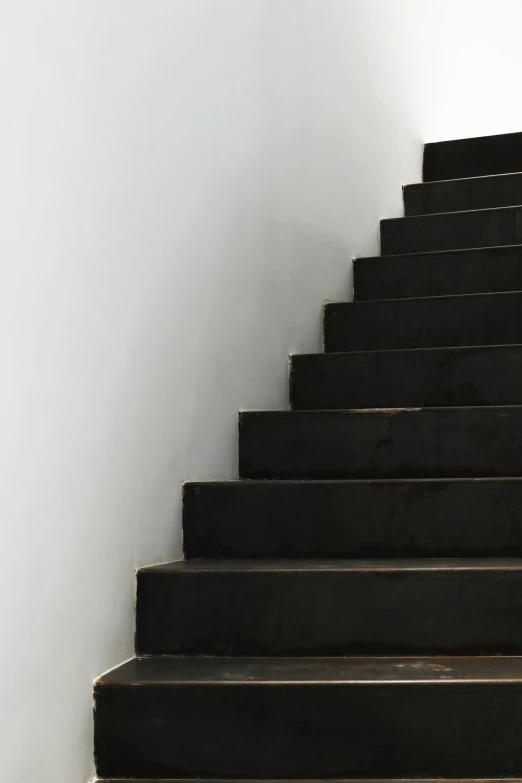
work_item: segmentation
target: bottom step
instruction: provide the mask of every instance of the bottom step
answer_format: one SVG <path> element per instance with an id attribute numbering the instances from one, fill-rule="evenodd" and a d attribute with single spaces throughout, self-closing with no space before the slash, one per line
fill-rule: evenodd
<path id="1" fill-rule="evenodd" d="M 490 778 L 522 776 L 522 657 L 308 658 L 204 658 L 163 657 L 133 660 L 102 677 L 95 685 L 95 750 L 98 774 L 106 779 L 133 778 L 243 778 L 247 779 L 394 778 Z"/>
<path id="2" fill-rule="evenodd" d="M 221 778 L 189 779 L 174 778 L 166 779 L 148 778 L 150 779 L 121 778 L 108 780 L 97 779 L 94 783 L 129 783 L 522 783 L 522 778 L 507 778 L 471 779 L 467 778 L 453 779 L 393 779 L 346 779 L 311 779 L 291 780 L 273 779 L 269 781 L 262 781 L 258 779 L 225 779 Z"/>

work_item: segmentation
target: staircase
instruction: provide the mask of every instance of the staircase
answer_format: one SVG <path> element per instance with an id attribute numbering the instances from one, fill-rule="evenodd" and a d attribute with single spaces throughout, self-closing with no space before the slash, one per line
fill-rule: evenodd
<path id="1" fill-rule="evenodd" d="M 355 302 L 327 304 L 324 309 L 324 354 L 291 357 L 290 411 L 241 413 L 239 423 L 239 481 L 184 485 L 185 561 L 141 569 L 137 577 L 136 658 L 102 677 L 95 685 L 95 749 L 98 773 L 104 781 L 189 779 L 522 778 L 522 173 L 522 153 L 522 133 L 426 145 L 423 183 L 404 187 L 405 218 L 381 221 L 381 257 L 357 259 L 354 266 Z"/>

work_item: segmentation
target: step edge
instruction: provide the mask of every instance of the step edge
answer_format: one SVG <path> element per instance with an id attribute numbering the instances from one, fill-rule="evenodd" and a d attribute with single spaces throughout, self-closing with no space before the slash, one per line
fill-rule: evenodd
<path id="1" fill-rule="evenodd" d="M 302 558 L 298 559 L 278 558 L 234 558 L 212 559 L 206 558 L 174 561 L 167 563 L 142 567 L 136 570 L 138 577 L 144 574 L 175 574 L 191 575 L 205 573 L 233 574 L 254 573 L 328 573 L 380 573 L 487 572 L 517 572 L 522 570 L 522 557 L 514 558 L 463 557 L 453 558 Z M 191 566 L 184 569 L 182 563 Z"/>
<path id="2" fill-rule="evenodd" d="M 403 185 L 403 189 L 410 188 L 434 186 L 447 183 L 460 182 L 473 182 L 477 180 L 487 180 L 513 177 L 522 176 L 522 170 L 518 170 L 511 172 L 500 173 L 485 175 L 480 175 L 469 177 L 457 177 L 448 179 L 414 182 Z"/>
<path id="3" fill-rule="evenodd" d="M 430 219 L 436 217 L 455 217 L 459 215 L 467 214 L 500 212 L 503 211 L 517 209 L 522 209 L 522 204 L 516 204 L 507 206 L 483 208 L 472 210 L 463 210 L 415 215 L 407 215 L 399 217 L 387 218 L 380 219 L 380 224 L 402 221 L 425 219 Z"/>
<path id="4" fill-rule="evenodd" d="M 508 251 L 517 248 L 522 251 L 522 244 L 514 244 L 512 245 L 506 245 L 484 246 L 465 248 L 460 248 L 437 250 L 390 254 L 386 254 L 371 256 L 358 256 L 352 257 L 352 263 L 355 264 L 362 262 L 381 260 L 393 260 L 409 258 L 417 258 L 421 256 L 428 258 L 451 254 L 460 254 L 481 252 L 486 253 L 494 251 Z M 438 214 L 450 214 L 448 213 L 435 213 Z M 419 217 L 427 217 L 425 216 L 416 216 Z"/>
<path id="5" fill-rule="evenodd" d="M 372 413 L 381 413 L 388 416 L 395 415 L 399 413 L 417 413 L 421 411 L 438 411 L 442 412 L 457 411 L 471 411 L 476 412 L 480 410 L 486 410 L 490 411 L 503 410 L 522 409 L 522 404 L 504 405 L 450 406 L 391 407 L 371 408 L 340 408 L 289 410 L 272 410 L 268 409 L 258 410 L 240 410 L 239 413 L 240 418 L 247 416 L 268 416 L 283 417 L 287 416 L 292 417 L 306 415 L 323 415 L 334 416 L 340 414 L 352 414 L 354 415 Z"/>
<path id="6" fill-rule="evenodd" d="M 503 778 L 309 778 L 305 779 L 299 778 L 290 779 L 288 778 L 258 779 L 248 778 L 172 778 L 100 778 L 94 777 L 88 783 L 128 783 L 522 783 L 522 778 L 507 777 Z"/>
<path id="7" fill-rule="evenodd" d="M 312 357 L 327 361 L 332 357 L 359 355 L 394 354 L 408 354 L 423 352 L 429 353 L 438 352 L 458 352 L 469 351 L 476 352 L 501 349 L 522 349 L 522 343 L 507 343 L 505 344 L 496 344 L 461 346 L 439 346 L 407 348 L 398 348 L 367 350 L 341 351 L 306 353 L 299 353 L 289 354 L 290 361 L 296 359 L 308 358 Z"/>
<path id="8" fill-rule="evenodd" d="M 348 479 L 245 479 L 215 480 L 211 481 L 203 480 L 187 480 L 182 483 L 182 488 L 190 488 L 203 487 L 207 488 L 239 486 L 243 487 L 250 486 L 257 486 L 261 487 L 286 485 L 290 486 L 315 485 L 323 485 L 327 484 L 338 485 L 377 485 L 384 484 L 389 485 L 447 483 L 483 483 L 487 482 L 494 483 L 522 482 L 522 477 L 512 476 L 505 477 L 459 477 L 437 478 L 404 478 Z"/>
<path id="9" fill-rule="evenodd" d="M 351 685 L 365 687 L 372 686 L 401 687 L 415 685 L 457 685 L 461 686 L 466 685 L 488 684 L 497 686 L 501 685 L 518 684 L 522 685 L 522 674 L 518 677 L 501 679 L 493 678 L 449 678 L 445 679 L 361 680 L 342 679 L 332 680 L 294 680 L 290 681 L 272 680 L 205 680 L 201 679 L 173 680 L 134 680 L 113 682 L 103 681 L 97 681 L 94 686 L 98 689 L 115 689 L 133 687 L 211 687 L 225 686 L 238 687 L 258 686 L 269 687 L 314 687 L 323 686 L 336 687 L 340 685 Z"/>
<path id="10" fill-rule="evenodd" d="M 323 301 L 322 306 L 324 310 L 333 306 L 341 306 L 345 307 L 356 305 L 379 304 L 385 302 L 398 302 L 407 301 L 409 302 L 419 300 L 423 301 L 427 300 L 458 299 L 482 297 L 490 297 L 516 295 L 522 295 L 522 290 L 515 289 L 504 291 L 496 291 L 476 292 L 453 294 L 446 294 L 431 296 L 420 296 L 379 299 L 349 300 L 333 300 Z"/>
<path id="11" fill-rule="evenodd" d="M 198 662 L 206 662 L 210 660 L 229 665 L 232 659 L 239 669 L 243 666 L 248 668 L 251 664 L 285 666 L 290 671 L 296 671 L 304 664 L 308 666 L 310 674 L 308 678 L 287 679 L 271 677 L 261 673 L 256 679 L 212 677 L 212 673 L 205 678 L 188 674 L 186 679 L 170 677 L 157 678 L 133 676 L 126 679 L 115 674 L 123 669 L 124 664 L 117 666 L 94 681 L 95 692 L 108 688 L 123 688 L 155 685 L 172 687 L 192 685 L 203 686 L 229 685 L 236 686 L 262 685 L 266 686 L 323 685 L 336 686 L 340 684 L 368 685 L 453 684 L 493 683 L 491 684 L 522 683 L 522 667 L 520 676 L 500 677 L 491 675 L 502 670 L 507 661 L 522 664 L 522 656 L 511 655 L 491 656 L 413 655 L 397 656 L 330 656 L 326 657 L 310 656 L 238 656 L 231 659 L 224 656 L 139 655 L 133 659 L 136 666 L 159 659 L 166 663 L 189 659 Z M 471 659 L 480 666 L 489 665 L 490 675 L 466 677 L 454 671 L 452 677 L 434 676 L 413 678 L 406 673 L 402 679 L 390 678 L 386 672 L 395 671 L 406 663 L 436 666 L 457 666 Z M 378 678 L 374 676 L 362 677 L 339 676 L 335 679 L 322 677 L 313 678 L 314 665 L 319 672 L 324 669 L 325 661 L 333 665 L 346 666 L 353 662 L 382 666 L 382 676 Z"/>

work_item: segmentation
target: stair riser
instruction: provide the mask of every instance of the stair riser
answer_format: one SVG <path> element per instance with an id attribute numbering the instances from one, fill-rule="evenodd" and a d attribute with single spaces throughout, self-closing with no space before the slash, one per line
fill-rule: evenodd
<path id="1" fill-rule="evenodd" d="M 324 308 L 324 348 L 328 352 L 362 351 L 419 348 L 522 344 L 522 293 L 505 294 L 423 299 L 390 300 L 378 302 L 326 304 Z"/>
<path id="2" fill-rule="evenodd" d="M 459 178 L 484 176 L 522 171 L 522 133 L 513 133 L 494 136 L 472 138 L 426 144 L 424 148 L 423 171 L 423 178 L 425 182 L 437 180 L 445 180 Z"/>
<path id="3" fill-rule="evenodd" d="M 522 410 L 518 408 L 462 408 L 458 409 L 426 409 L 418 411 L 363 412 L 259 413 L 244 413 L 240 418 L 239 462 L 241 478 L 333 479 L 346 478 L 425 478 L 522 476 Z"/>
<path id="4" fill-rule="evenodd" d="M 522 247 L 516 246 L 480 250 L 460 251 L 411 256 L 362 258 L 356 260 L 353 267 L 354 283 L 354 299 L 359 300 L 372 300 L 489 292 L 522 291 Z"/>
<path id="5" fill-rule="evenodd" d="M 405 214 L 409 216 L 482 209 L 518 205 L 522 205 L 522 173 L 504 176 L 473 179 L 410 185 L 406 186 L 403 191 Z"/>
<path id="6" fill-rule="evenodd" d="M 522 404 L 522 346 L 510 348 L 451 349 L 443 350 L 338 354 L 298 355 L 291 357 L 290 388 L 291 408 L 298 410 L 356 408 L 497 405 Z"/>
<path id="7" fill-rule="evenodd" d="M 509 481 L 346 482 L 292 483 L 288 482 L 201 484 L 185 485 L 183 513 L 185 554 L 189 558 L 294 558 L 425 557 L 522 556 L 522 481 Z"/>
<path id="8" fill-rule="evenodd" d="M 428 687 L 421 685 L 315 685 L 264 686 L 254 685 L 173 687 L 165 685 L 96 689 L 95 742 L 98 774 L 108 776 L 194 777 L 199 778 L 240 777 L 262 778 L 335 777 L 439 777 L 513 775 L 522 773 L 522 686 L 507 684 L 439 684 Z"/>
<path id="9" fill-rule="evenodd" d="M 476 211 L 452 213 L 411 218 L 404 218 L 381 221 L 381 255 L 388 255 L 454 249 L 477 248 L 506 245 L 514 245 L 522 243 L 522 206 L 489 211 Z"/>
<path id="10" fill-rule="evenodd" d="M 142 571 L 138 575 L 137 620 L 137 651 L 139 655 L 164 654 L 245 655 L 271 656 L 453 654 L 522 654 L 522 571 L 472 570 L 353 570 L 315 569 L 306 570 L 220 571 Z"/>

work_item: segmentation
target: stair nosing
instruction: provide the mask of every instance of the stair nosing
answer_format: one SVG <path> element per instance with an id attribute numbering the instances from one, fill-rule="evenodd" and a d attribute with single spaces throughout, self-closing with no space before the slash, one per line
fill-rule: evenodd
<path id="1" fill-rule="evenodd" d="M 183 656 L 175 655 L 145 656 L 141 655 L 103 675 L 94 682 L 97 689 L 156 686 L 183 687 L 189 685 L 205 687 L 226 686 L 326 686 L 335 687 L 340 685 L 375 686 L 402 686 L 422 684 L 442 685 L 455 684 L 493 683 L 497 684 L 522 683 L 522 666 L 520 676 L 492 677 L 508 661 L 522 664 L 522 656 L 511 655 L 493 656 L 408 655 L 404 656 L 330 656 L 326 657 L 310 656 L 297 657 L 293 656 L 236 656 L 229 658 L 222 656 Z M 325 664 L 331 668 L 367 663 L 375 667 L 382 666 L 382 677 L 378 678 L 370 672 L 367 677 L 339 673 L 336 678 L 315 677 L 287 679 L 266 676 L 259 672 L 258 678 L 234 677 L 227 678 L 207 676 L 199 678 L 188 672 L 185 680 L 180 675 L 162 678 L 143 677 L 116 678 L 113 673 L 130 664 L 138 667 L 159 659 L 166 664 L 180 662 L 190 657 L 192 663 L 214 663 L 239 669 L 244 666 L 252 670 L 252 666 L 288 666 L 294 670 L 306 664 L 313 675 L 314 666 L 319 671 Z M 481 676 L 462 676 L 470 662 L 478 667 L 490 665 L 492 669 Z M 389 674 L 398 668 L 406 669 L 402 678 L 391 678 Z M 420 668 L 424 665 L 433 667 L 431 678 Z M 437 676 L 445 665 L 452 676 Z M 417 677 L 411 676 L 416 664 L 421 673 Z M 454 666 L 453 672 L 448 666 Z M 384 669 L 387 664 L 389 672 Z M 413 668 L 407 669 L 408 664 Z"/>
<path id="2" fill-rule="evenodd" d="M 385 302 L 394 302 L 422 300 L 460 299 L 478 297 L 489 297 L 515 295 L 522 295 L 522 290 L 516 289 L 504 291 L 496 291 L 476 292 L 453 294 L 446 294 L 431 296 L 399 297 L 382 299 L 346 300 L 331 300 L 323 302 L 323 309 L 333 306 L 344 305 L 356 305 L 379 304 Z"/>
<path id="3" fill-rule="evenodd" d="M 496 250 L 506 250 L 516 248 L 522 249 L 522 243 L 516 244 L 472 247 L 466 248 L 454 248 L 401 253 L 383 254 L 371 256 L 360 256 L 352 257 L 353 264 L 363 261 L 371 261 L 385 259 L 395 259 L 409 257 L 428 256 L 430 257 L 445 254 L 464 253 L 481 251 L 488 252 Z M 434 213 L 444 215 L 453 213 Z M 420 215 L 415 217 L 427 217 L 427 215 Z M 388 220 L 397 219 L 404 219 L 402 218 L 391 218 Z"/>
<path id="4" fill-rule="evenodd" d="M 446 212 L 441 212 L 416 215 L 407 215 L 399 217 L 387 218 L 380 219 L 379 224 L 400 221 L 404 221 L 424 219 L 438 217 L 458 216 L 464 214 L 471 214 L 489 212 L 497 212 L 516 209 L 522 209 L 522 204 L 511 205 L 498 207 L 490 207 L 471 210 L 462 210 Z M 445 251 L 452 250 L 452 248 L 450 248 Z"/>
<path id="5" fill-rule="evenodd" d="M 372 349 L 348 351 L 339 351 L 304 353 L 297 353 L 289 354 L 291 361 L 296 357 L 328 357 L 359 355 L 372 354 L 370 355 L 395 353 L 408 354 L 417 352 L 472 351 L 479 351 L 495 349 L 503 349 L 518 348 L 522 349 L 522 343 L 507 343 L 503 344 L 468 345 L 464 346 L 435 346 L 406 348 Z M 371 300 L 374 301 L 395 301 L 393 300 Z"/>
<path id="6" fill-rule="evenodd" d="M 92 783 L 522 783 L 522 778 L 509 777 L 503 778 L 412 778 L 407 779 L 393 778 L 306 778 L 276 778 L 272 779 L 234 778 L 153 778 L 108 778 L 94 778 Z"/>
<path id="7" fill-rule="evenodd" d="M 293 416 L 309 414 L 317 415 L 322 414 L 333 415 L 341 413 L 352 414 L 375 412 L 379 412 L 393 414 L 401 412 L 438 411 L 445 412 L 462 410 L 475 412 L 479 410 L 493 410 L 522 409 L 522 403 L 520 404 L 496 405 L 477 405 L 471 406 L 467 405 L 445 406 L 414 406 L 394 407 L 386 406 L 374 408 L 345 408 L 307 409 L 295 410 L 291 409 L 281 410 L 259 409 L 261 410 L 239 410 L 240 417 L 244 415 L 263 415 L 282 416 L 289 415 Z"/>
<path id="8" fill-rule="evenodd" d="M 189 486 L 229 486 L 233 485 L 240 486 L 267 486 L 316 484 L 320 485 L 329 484 L 337 485 L 342 484 L 395 484 L 415 483 L 419 484 L 428 483 L 454 483 L 465 482 L 470 483 L 493 482 L 511 482 L 522 481 L 522 476 L 513 476 L 499 477 L 494 476 L 490 477 L 468 477 L 426 478 L 386 478 L 364 479 L 312 479 L 248 479 L 196 480 L 187 480 L 182 483 L 182 487 Z"/>
<path id="9" fill-rule="evenodd" d="M 408 183 L 402 186 L 403 190 L 410 187 L 433 186 L 440 184 L 455 182 L 463 182 L 479 180 L 489 180 L 493 178 L 507 178 L 515 176 L 522 176 L 522 171 L 517 171 L 493 174 L 485 175 L 479 175 L 472 177 L 461 177 L 439 180 L 432 180 L 425 182 L 418 182 Z"/>
<path id="10" fill-rule="evenodd" d="M 522 571 L 522 557 L 514 558 L 461 557 L 457 558 L 314 558 L 309 557 L 296 559 L 284 558 L 225 558 L 221 559 L 199 558 L 172 561 L 137 569 L 137 574 L 180 574 L 193 576 L 203 573 L 241 574 L 264 573 L 268 574 L 285 573 L 327 574 L 338 573 L 348 574 L 363 573 L 385 573 L 486 572 L 515 572 Z M 182 563 L 190 566 L 185 569 Z"/>

